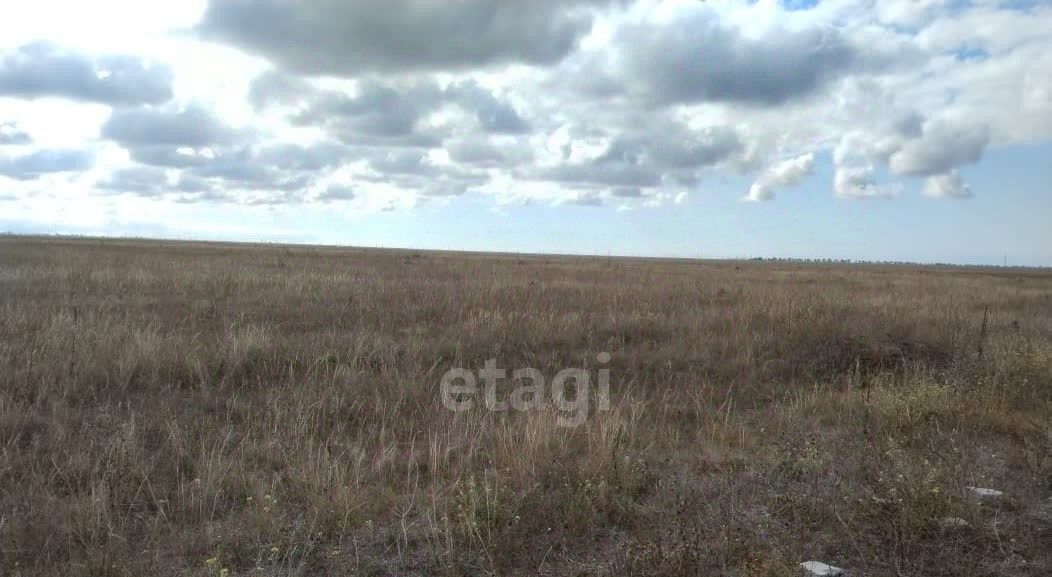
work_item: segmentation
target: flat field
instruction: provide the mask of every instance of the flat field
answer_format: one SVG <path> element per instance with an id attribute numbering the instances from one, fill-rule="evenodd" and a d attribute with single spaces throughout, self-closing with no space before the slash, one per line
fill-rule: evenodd
<path id="1" fill-rule="evenodd" d="M 1047 576 L 1052 572 L 1052 276 L 1049 270 L 630 259 L 0 236 L 0 575 L 648 575 L 796 575 L 800 561 L 822 560 L 860 575 Z M 456 412 L 443 405 L 443 375 L 457 367 L 476 374 L 490 360 L 507 371 L 534 367 L 548 384 L 567 367 L 588 371 L 592 388 L 573 385 L 554 395 L 546 383 L 532 410 L 487 408 L 482 376 L 468 410 Z M 499 380 L 493 399 L 503 401 L 522 380 Z M 970 487 L 997 489 L 1001 497 L 980 498 Z M 609 370 L 608 408 L 597 384 Z"/>

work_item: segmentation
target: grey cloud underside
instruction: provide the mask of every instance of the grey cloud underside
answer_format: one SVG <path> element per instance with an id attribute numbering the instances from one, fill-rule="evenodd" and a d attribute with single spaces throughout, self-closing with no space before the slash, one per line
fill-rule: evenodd
<path id="1" fill-rule="evenodd" d="M 355 151 L 371 171 L 357 177 L 364 181 L 389 184 L 430 196 L 458 195 L 487 182 L 489 178 L 484 169 L 507 166 L 532 158 L 532 150 L 521 140 L 532 128 L 514 107 L 474 81 L 463 80 L 443 86 L 429 79 L 407 83 L 384 82 L 374 79 L 362 79 L 353 92 L 316 89 L 308 81 L 271 71 L 257 78 L 250 90 L 250 99 L 259 110 L 278 105 L 293 110 L 289 118 L 294 125 L 318 127 Z M 435 125 L 431 121 L 432 116 L 450 106 L 460 108 L 475 120 L 468 125 Z M 428 150 L 445 147 L 453 164 L 432 162 Z"/>
<path id="2" fill-rule="evenodd" d="M 647 166 L 623 164 L 602 164 L 594 162 L 578 163 L 539 169 L 534 174 L 522 173 L 521 176 L 536 178 L 536 179 L 583 186 L 616 186 L 655 187 L 661 183 L 661 175 L 651 167 Z"/>
<path id="3" fill-rule="evenodd" d="M 616 198 L 640 198 L 644 196 L 644 192 L 638 187 L 616 187 L 610 190 L 612 196 Z"/>
<path id="4" fill-rule="evenodd" d="M 346 186 L 342 186 L 330 185 L 321 193 L 317 196 L 317 200 L 324 202 L 328 202 L 347 201 L 352 200 L 357 196 L 353 188 Z"/>
<path id="5" fill-rule="evenodd" d="M 361 176 L 362 180 L 395 184 L 401 188 L 415 190 L 427 196 L 451 196 L 463 194 L 473 187 L 484 184 L 488 179 L 488 175 L 482 172 L 464 169 L 456 166 L 440 165 L 434 163 L 425 151 L 406 149 L 407 150 L 376 151 L 367 163 L 373 174 Z"/>
<path id="6" fill-rule="evenodd" d="M 501 166 L 506 162 L 507 158 L 501 150 L 486 141 L 473 139 L 450 142 L 446 146 L 447 153 L 453 161 L 479 166 Z"/>
<path id="7" fill-rule="evenodd" d="M 693 130 L 676 125 L 656 125 L 657 129 L 643 136 L 628 137 L 616 140 L 600 158 L 601 163 L 627 162 L 632 163 L 651 163 L 664 169 L 689 169 L 717 164 L 741 149 L 742 144 L 737 133 L 729 128 L 709 128 L 701 130 Z"/>
<path id="8" fill-rule="evenodd" d="M 113 193 L 128 193 L 150 198 L 166 197 L 180 202 L 217 201 L 225 201 L 232 200 L 232 196 L 222 191 L 207 179 L 185 173 L 180 174 L 174 181 L 169 179 L 168 170 L 151 166 L 134 166 L 117 170 L 104 179 L 96 183 L 96 188 Z"/>
<path id="9" fill-rule="evenodd" d="M 951 170 L 963 165 L 976 163 L 980 158 L 990 139 L 989 128 L 982 125 L 931 123 L 924 127 L 923 132 L 914 139 L 907 142 L 889 158 L 890 169 L 899 174 L 922 176 L 930 176 L 947 173 Z"/>
<path id="10" fill-rule="evenodd" d="M 369 83 L 355 97 L 332 91 L 299 92 L 299 97 L 309 101 L 294 118 L 300 124 L 319 126 L 344 141 L 328 140 L 306 145 L 286 143 L 260 144 L 256 133 L 235 130 L 210 114 L 193 106 L 180 111 L 149 108 L 117 111 L 103 126 L 102 135 L 126 148 L 140 167 L 99 184 L 105 190 L 150 196 L 185 194 L 176 200 L 226 200 L 252 204 L 292 203 L 306 201 L 318 181 L 338 168 L 361 162 L 369 171 L 356 177 L 362 180 L 390 184 L 428 196 L 458 195 L 489 180 L 487 174 L 459 166 L 432 162 L 427 149 L 443 141 L 424 132 L 418 124 L 421 119 L 448 100 L 468 97 L 484 101 L 487 106 L 499 101 L 481 96 L 482 89 L 470 83 L 457 88 L 467 92 L 452 94 L 429 82 L 399 89 L 377 83 Z M 163 170 L 179 170 L 179 178 L 169 183 Z M 261 102 L 268 105 L 273 94 L 265 94 Z M 344 194 L 342 200 L 353 198 Z"/>
<path id="11" fill-rule="evenodd" d="M 314 149 L 284 145 L 277 147 L 265 147 L 259 148 L 245 147 L 219 151 L 214 157 L 203 159 L 192 165 L 182 167 L 178 189 L 183 192 L 200 192 L 234 190 L 264 192 L 282 192 L 290 194 L 304 194 L 313 184 L 316 178 L 338 164 L 345 156 L 335 156 L 329 145 L 320 145 Z"/>
<path id="12" fill-rule="evenodd" d="M 91 169 L 94 163 L 94 157 L 92 153 L 80 150 L 42 149 L 27 154 L 15 156 L 0 156 L 0 175 L 17 180 L 26 181 L 35 179 L 48 174 L 70 172 L 81 172 Z"/>
<path id="13" fill-rule="evenodd" d="M 437 108 L 441 100 L 439 89 L 431 84 L 417 85 L 400 90 L 375 82 L 367 82 L 362 85 L 357 95 L 352 96 L 336 91 L 321 91 L 312 93 L 306 109 L 292 117 L 292 122 L 299 126 L 321 126 L 335 137 L 347 143 L 363 144 L 372 142 L 416 146 L 431 146 L 437 143 L 438 136 L 425 133 L 420 126 L 423 116 Z"/>
<path id="14" fill-rule="evenodd" d="M 399 175 L 429 177 L 435 177 L 445 175 L 464 180 L 484 180 L 484 175 L 479 173 L 452 167 L 438 165 L 431 161 L 427 153 L 419 150 L 406 149 L 375 153 L 369 160 L 369 167 L 380 175 Z"/>
<path id="15" fill-rule="evenodd" d="M 400 92 L 379 84 L 366 86 L 357 97 L 349 97 L 339 92 L 298 92 L 311 99 L 310 105 L 295 118 L 296 123 L 322 127 L 345 142 L 322 142 L 307 146 L 291 144 L 261 145 L 255 143 L 257 136 L 251 132 L 234 130 L 206 111 L 196 108 L 174 111 L 147 109 L 117 111 L 103 127 L 102 134 L 128 149 L 133 159 L 145 165 L 181 169 L 184 178 L 195 184 L 196 191 L 213 193 L 205 199 L 214 200 L 219 192 L 228 189 L 281 193 L 264 198 L 271 202 L 294 202 L 300 200 L 319 178 L 334 169 L 361 160 L 375 160 L 378 181 L 389 172 L 397 183 L 421 189 L 425 185 L 411 178 L 394 164 L 386 165 L 377 160 L 388 147 L 420 146 L 427 147 L 439 145 L 442 140 L 417 130 L 417 122 L 423 111 L 442 99 L 438 89 L 429 85 Z M 261 94 L 261 103 L 271 103 L 273 94 Z M 433 177 L 446 172 L 435 169 L 426 176 Z"/>
<path id="16" fill-rule="evenodd" d="M 511 105 L 497 98 L 489 91 L 470 81 L 463 81 L 455 84 L 445 90 L 444 94 L 446 98 L 458 103 L 467 110 L 474 112 L 483 131 L 496 134 L 517 134 L 529 132 L 530 126 Z"/>
<path id="17" fill-rule="evenodd" d="M 813 93 L 830 80 L 847 73 L 860 60 L 857 51 L 834 29 L 818 29 L 801 32 L 781 32 L 760 40 L 749 39 L 719 23 L 711 13 L 700 11 L 667 25 L 632 26 L 622 30 L 616 41 L 621 51 L 624 89 L 658 105 L 705 102 L 733 102 L 771 106 Z"/>
<path id="18" fill-rule="evenodd" d="M 408 175 L 431 176 L 437 174 L 438 170 L 428 159 L 425 153 L 414 150 L 402 150 L 385 153 L 370 159 L 369 166 L 374 170 L 382 174 L 393 175 Z"/>
<path id="19" fill-rule="evenodd" d="M 562 59 L 592 27 L 592 8 L 621 3 L 615 0 L 536 0 L 529 2 L 498 0 L 388 0 L 316 0 L 301 2 L 282 0 L 212 0 L 198 28 L 203 37 L 217 39 L 261 55 L 289 71 L 311 75 L 355 76 L 373 72 L 399 72 L 429 70 L 454 70 L 509 63 L 550 64 Z"/>
<path id="20" fill-rule="evenodd" d="M 239 149 L 228 153 L 223 153 L 205 163 L 185 170 L 187 174 L 206 179 L 215 179 L 223 182 L 226 187 L 260 190 L 298 190 L 309 186 L 312 179 L 311 174 L 300 171 L 286 170 L 260 162 L 257 154 L 248 149 Z"/>
<path id="21" fill-rule="evenodd" d="M 111 56 L 94 59 L 66 51 L 47 43 L 37 43 L 21 47 L 0 60 L 0 95 L 28 99 L 47 97 L 56 97 L 115 106 L 152 105 L 164 103 L 172 98 L 172 73 L 168 68 L 160 66 L 147 67 L 139 59 L 123 56 Z"/>
<path id="22" fill-rule="evenodd" d="M 312 97 L 317 91 L 304 79 L 272 70 L 259 75 L 251 82 L 248 95 L 248 100 L 255 110 L 261 110 L 273 105 L 294 106 L 304 102 L 308 97 Z"/>
<path id="23" fill-rule="evenodd" d="M 284 170 L 307 171 L 319 171 L 331 169 L 357 158 L 358 154 L 352 149 L 339 144 L 328 142 L 321 142 L 308 146 L 293 144 L 285 144 L 269 145 L 261 148 L 256 156 L 257 161 L 269 166 Z"/>
<path id="24" fill-rule="evenodd" d="M 103 127 L 101 134 L 128 149 L 133 159 L 142 164 L 158 167 L 181 169 L 181 187 L 186 192 L 206 192 L 225 188 L 262 191 L 300 191 L 310 186 L 316 173 L 337 166 L 348 157 L 348 148 L 330 143 L 323 143 L 310 147 L 288 144 L 265 146 L 255 144 L 256 135 L 250 131 L 240 131 L 227 126 L 208 111 L 195 107 L 174 111 L 147 109 L 116 110 Z M 133 192 L 135 188 L 128 186 L 124 191 Z M 143 190 L 153 190 L 148 185 Z"/>
<path id="25" fill-rule="evenodd" d="M 201 177 L 190 174 L 182 173 L 174 185 L 174 190 L 184 193 L 211 193 L 215 191 L 215 187 L 207 180 Z"/>
<path id="26" fill-rule="evenodd" d="M 465 165 L 478 168 L 507 168 L 519 165 L 531 163 L 534 159 L 534 153 L 528 144 L 524 144 L 515 139 L 508 141 L 478 135 L 447 140 L 444 144 L 445 149 L 452 161 Z"/>
<path id="27" fill-rule="evenodd" d="M 362 80 L 354 94 L 333 90 L 318 90 L 304 80 L 270 71 L 256 79 L 250 88 L 250 100 L 257 109 L 265 109 L 273 105 L 297 108 L 291 119 L 294 125 L 322 127 L 335 137 L 349 144 L 390 146 L 435 147 L 449 134 L 424 124 L 428 117 L 449 105 L 456 106 L 474 116 L 479 131 L 489 134 L 522 134 L 530 132 L 530 126 L 514 107 L 473 81 L 459 81 L 443 88 L 433 81 L 423 80 L 407 84 L 387 83 L 372 79 Z"/>
<path id="28" fill-rule="evenodd" d="M 162 169 L 150 167 L 138 166 L 116 170 L 105 179 L 95 184 L 98 188 L 108 191 L 121 193 L 126 192 L 134 193 L 143 196 L 157 196 L 169 191 L 170 188 L 166 172 Z"/>
<path id="29" fill-rule="evenodd" d="M 287 195 L 302 193 L 311 186 L 317 176 L 353 158 L 350 148 L 334 143 L 322 142 L 309 146 L 290 144 L 256 144 L 258 135 L 251 131 L 233 129 L 205 110 L 195 107 L 180 110 L 142 109 L 116 110 L 102 128 L 102 135 L 128 149 L 133 160 L 143 165 L 116 173 L 99 187 L 112 191 L 137 193 L 145 196 L 179 193 L 194 193 L 197 200 L 215 200 L 234 197 L 227 190 L 277 192 Z M 165 169 L 179 169 L 179 177 L 174 183 L 168 181 Z M 293 196 L 287 196 L 283 200 L 294 200 Z"/>
<path id="30" fill-rule="evenodd" d="M 521 170 L 516 174 L 521 178 L 549 181 L 576 187 L 607 189 L 611 196 L 622 198 L 642 197 L 646 194 L 643 190 L 663 186 L 679 189 L 690 188 L 699 182 L 701 170 L 733 159 L 742 151 L 743 145 L 735 130 L 723 127 L 692 130 L 678 124 L 654 120 L 654 125 L 643 132 L 620 135 L 613 138 L 601 154 L 587 161 L 566 163 L 534 170 Z"/>
<path id="31" fill-rule="evenodd" d="M 134 148 L 158 146 L 177 147 L 205 147 L 235 143 L 241 136 L 238 132 L 226 126 L 211 113 L 199 107 L 191 107 L 186 109 L 174 112 L 148 108 L 115 110 L 103 126 L 101 132 L 103 137 Z"/>

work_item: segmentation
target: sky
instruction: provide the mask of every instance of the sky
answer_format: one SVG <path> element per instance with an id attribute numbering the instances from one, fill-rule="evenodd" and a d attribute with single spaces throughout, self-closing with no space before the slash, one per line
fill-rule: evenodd
<path id="1" fill-rule="evenodd" d="M 722 258 L 789 257 L 1052 266 L 1052 2 L 1045 0 L 362 0 L 36 0 L 6 8 L 0 24 L 0 232 L 257 241 L 444 249 Z"/>

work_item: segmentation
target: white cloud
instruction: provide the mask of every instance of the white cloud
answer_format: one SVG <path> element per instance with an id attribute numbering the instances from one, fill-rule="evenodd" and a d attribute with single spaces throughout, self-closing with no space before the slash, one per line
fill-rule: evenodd
<path id="1" fill-rule="evenodd" d="M 984 125 L 974 125 L 966 122 L 938 122 L 925 125 L 922 135 L 906 142 L 889 157 L 889 166 L 897 174 L 926 176 L 944 173 L 959 166 L 978 162 L 990 138 L 989 129 Z"/>
<path id="2" fill-rule="evenodd" d="M 940 0 L 826 0 L 811 9 L 788 11 L 781 2 L 678 2 L 670 0 L 543 0 L 524 8 L 513 2 L 466 0 L 457 3 L 398 1 L 399 10 L 364 0 L 287 3 L 264 0 L 199 0 L 187 3 L 100 0 L 101 4 L 40 0 L 6 11 L 0 28 L 0 132 L 4 168 L 20 192 L 68 175 L 87 197 L 137 196 L 136 202 L 347 205 L 357 210 L 403 209 L 477 192 L 495 204 L 541 202 L 631 208 L 681 202 L 705 179 L 727 171 L 754 175 L 746 200 L 774 200 L 778 189 L 800 184 L 813 172 L 816 156 L 829 154 L 833 162 L 832 194 L 842 198 L 894 197 L 920 184 L 927 195 L 957 199 L 972 194 L 958 170 L 981 161 L 990 148 L 1052 140 L 1052 6 Z"/>
<path id="3" fill-rule="evenodd" d="M 901 193 L 900 187 L 893 184 L 878 184 L 875 179 L 875 170 L 871 167 L 840 167 L 835 170 L 834 185 L 834 192 L 837 197 L 845 199 L 890 198 L 897 196 Z"/>
<path id="4" fill-rule="evenodd" d="M 773 199 L 775 188 L 797 185 L 812 173 L 814 164 L 814 153 L 808 153 L 780 162 L 766 171 L 753 183 L 744 199 L 750 201 L 764 201 Z"/>
<path id="5" fill-rule="evenodd" d="M 964 183 L 958 171 L 954 170 L 948 173 L 932 176 L 926 179 L 924 193 L 929 196 L 939 198 L 966 198 L 972 195 L 971 187 Z"/>

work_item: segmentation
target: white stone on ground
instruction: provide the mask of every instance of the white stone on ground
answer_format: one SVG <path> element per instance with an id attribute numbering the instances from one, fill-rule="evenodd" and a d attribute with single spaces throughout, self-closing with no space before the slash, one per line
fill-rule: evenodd
<path id="1" fill-rule="evenodd" d="M 845 575 L 845 570 L 817 561 L 808 561 L 799 564 L 805 577 L 839 577 Z"/>
<path id="2" fill-rule="evenodd" d="M 995 489 L 976 487 L 967 487 L 975 496 L 981 500 L 993 500 L 1000 499 L 1004 494 L 1003 492 Z"/>

